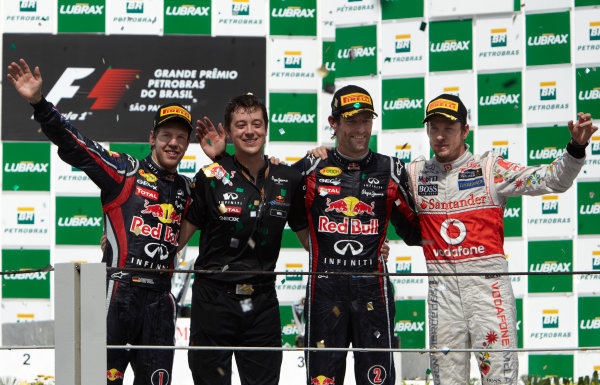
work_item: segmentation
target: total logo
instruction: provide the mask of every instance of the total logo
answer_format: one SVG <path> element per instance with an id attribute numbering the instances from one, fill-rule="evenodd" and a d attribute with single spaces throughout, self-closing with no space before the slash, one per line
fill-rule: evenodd
<path id="1" fill-rule="evenodd" d="M 324 212 L 329 212 L 334 211 L 338 213 L 342 213 L 347 216 L 354 216 L 364 214 L 375 216 L 373 211 L 375 202 L 373 201 L 369 204 L 364 203 L 357 198 L 352 196 L 348 196 L 346 197 L 332 202 L 330 198 L 327 198 L 326 203 L 327 207 L 325 208 Z"/>
<path id="2" fill-rule="evenodd" d="M 530 272 L 569 272 L 571 268 L 571 263 L 558 263 L 555 261 L 546 261 L 542 263 L 532 264 L 530 266 Z"/>
<path id="3" fill-rule="evenodd" d="M 209 16 L 210 7 L 195 7 L 192 5 L 183 5 L 179 7 L 175 7 L 167 6 L 165 14 L 168 16 Z"/>
<path id="4" fill-rule="evenodd" d="M 314 123 L 315 121 L 316 114 L 303 114 L 299 112 L 289 112 L 284 114 L 273 114 L 271 119 L 272 123 Z"/>
<path id="5" fill-rule="evenodd" d="M 544 309 L 542 312 L 542 327 L 545 328 L 558 328 L 559 326 L 559 313 L 558 309 Z"/>
<path id="6" fill-rule="evenodd" d="M 481 96 L 479 99 L 479 104 L 482 106 L 486 106 L 506 104 L 518 104 L 519 102 L 520 94 L 495 93 L 490 96 Z"/>
<path id="7" fill-rule="evenodd" d="M 580 329 L 590 329 L 595 330 L 600 329 L 600 317 L 597 317 L 593 319 L 581 320 L 580 325 Z"/>
<path id="8" fill-rule="evenodd" d="M 294 69 L 301 68 L 302 60 L 302 52 L 300 51 L 285 51 L 284 54 L 284 68 L 289 69 Z"/>
<path id="9" fill-rule="evenodd" d="M 132 1 L 127 1 L 126 4 L 126 13 L 133 13 L 140 14 L 144 12 L 144 5 L 143 0 L 134 0 Z"/>
<path id="10" fill-rule="evenodd" d="M 185 156 L 184 156 L 179 164 L 178 168 L 178 172 L 183 173 L 196 173 L 196 156 L 191 155 L 187 155 Z"/>
<path id="11" fill-rule="evenodd" d="M 90 5 L 87 3 L 76 3 L 78 4 L 61 5 L 59 12 L 60 14 L 75 15 L 100 15 L 103 13 L 104 5 Z"/>
<path id="12" fill-rule="evenodd" d="M 580 214 L 583 215 L 596 215 L 600 214 L 600 202 L 597 202 L 593 204 L 583 205 L 580 206 Z"/>
<path id="13" fill-rule="evenodd" d="M 558 197 L 557 195 L 553 195 L 551 196 L 543 196 L 542 199 L 542 213 L 543 215 L 554 214 L 558 214 Z"/>
<path id="14" fill-rule="evenodd" d="M 600 99 L 600 87 L 594 87 L 593 89 L 589 90 L 579 91 L 578 98 L 580 100 L 596 100 Z"/>
<path id="15" fill-rule="evenodd" d="M 502 156 L 506 160 L 509 156 L 509 146 L 508 148 L 509 142 L 507 141 L 493 141 L 492 144 L 492 151 L 498 155 Z"/>
<path id="16" fill-rule="evenodd" d="M 370 57 L 375 56 L 376 52 L 376 46 L 369 47 L 359 46 L 353 46 L 353 47 L 345 49 L 338 50 L 337 57 L 340 59 L 351 59 L 366 57 Z"/>
<path id="17" fill-rule="evenodd" d="M 400 257 L 396 257 L 396 273 L 411 273 L 412 271 L 412 257 L 408 256 L 402 256 Z"/>
<path id="18" fill-rule="evenodd" d="M 319 195 L 340 195 L 341 191 L 341 187 L 339 186 L 319 186 L 318 191 Z"/>
<path id="19" fill-rule="evenodd" d="M 173 223 L 178 225 L 181 223 L 182 215 L 178 213 L 173 205 L 168 203 L 154 204 L 150 205 L 148 200 L 145 200 L 144 206 L 144 210 L 139 213 L 144 214 L 150 214 L 161 222 L 164 223 Z"/>
<path id="20" fill-rule="evenodd" d="M 341 255 L 347 255 L 349 251 L 352 256 L 357 256 L 363 252 L 364 248 L 361 242 L 354 240 L 338 240 L 334 245 L 334 251 Z"/>
<path id="21" fill-rule="evenodd" d="M 491 29 L 490 37 L 490 41 L 491 47 L 506 47 L 507 45 L 507 29 L 505 28 L 497 28 L 495 29 Z"/>
<path id="22" fill-rule="evenodd" d="M 598 21 L 594 21 L 589 23 L 589 37 L 590 41 L 593 41 L 600 40 L 600 22 Z"/>
<path id="23" fill-rule="evenodd" d="M 290 6 L 286 8 L 273 8 L 271 15 L 273 17 L 296 18 L 314 18 L 315 16 L 316 9 L 304 9 L 300 7 L 296 6 Z"/>
<path id="24" fill-rule="evenodd" d="M 412 160 L 411 155 L 412 153 L 410 144 L 406 144 L 402 145 L 396 145 L 395 150 L 395 157 L 399 158 L 401 160 L 405 163 L 408 163 Z"/>
<path id="25" fill-rule="evenodd" d="M 302 272 L 303 270 L 303 265 L 301 264 L 287 263 L 285 266 L 286 272 Z M 287 281 L 302 281 L 302 275 L 287 275 L 286 278 Z"/>
<path id="26" fill-rule="evenodd" d="M 329 378 L 323 375 L 319 375 L 319 376 L 312 378 L 311 379 L 311 385 L 335 385 L 335 377 L 333 378 Z"/>
<path id="27" fill-rule="evenodd" d="M 412 322 L 408 320 L 401 320 L 395 323 L 394 332 L 409 332 L 424 331 L 424 322 Z"/>
<path id="28" fill-rule="evenodd" d="M 547 100 L 556 100 L 556 82 L 554 81 L 551 81 L 547 82 L 540 82 L 540 100 L 544 101 Z"/>
<path id="29" fill-rule="evenodd" d="M 249 0 L 233 0 L 232 3 L 232 15 L 235 16 L 248 16 L 250 11 Z"/>
<path id="30" fill-rule="evenodd" d="M 469 50 L 469 46 L 471 42 L 470 40 L 466 41 L 447 40 L 440 43 L 430 43 L 430 52 L 447 52 L 460 51 Z"/>
<path id="31" fill-rule="evenodd" d="M 33 225 L 35 222 L 35 209 L 32 207 L 18 207 L 17 210 L 17 224 L 20 225 Z"/>
<path id="32" fill-rule="evenodd" d="M 422 108 L 423 99 L 399 98 L 395 100 L 388 100 L 384 101 L 383 108 L 385 110 L 394 110 L 415 109 Z"/>
<path id="33" fill-rule="evenodd" d="M 59 217 L 58 222 L 58 227 L 99 227 L 103 224 L 101 222 L 103 217 L 89 217 L 86 215 L 76 215 L 71 217 Z"/>
<path id="34" fill-rule="evenodd" d="M 561 34 L 547 33 L 542 35 L 534 36 L 530 36 L 527 41 L 528 46 L 537 46 L 556 45 L 567 44 L 567 40 L 570 34 Z"/>
<path id="35" fill-rule="evenodd" d="M 551 159 L 555 159 L 562 155 L 563 154 L 563 150 L 562 149 L 558 149 L 555 147 L 546 147 L 546 148 L 539 150 L 541 149 L 535 150 L 531 150 L 529 154 L 529 158 L 533 160 L 534 159 L 546 160 Z"/>
<path id="36" fill-rule="evenodd" d="M 592 252 L 592 269 L 595 270 L 600 270 L 600 250 L 596 250 Z"/>
<path id="37" fill-rule="evenodd" d="M 37 1 L 35 0 L 20 0 L 19 3 L 19 8 L 20 12 L 36 12 L 37 10 Z"/>
<path id="38" fill-rule="evenodd" d="M 22 161 L 18 163 L 5 163 L 4 171 L 8 173 L 44 173 L 48 172 L 49 163 L 36 163 L 32 161 Z"/>
<path id="39" fill-rule="evenodd" d="M 600 136 L 596 136 L 591 138 L 591 151 L 592 155 L 600 155 Z"/>
<path id="40" fill-rule="evenodd" d="M 405 53 L 410 52 L 411 48 L 411 35 L 409 34 L 406 34 L 402 35 L 396 35 L 395 38 L 395 52 L 398 53 Z"/>

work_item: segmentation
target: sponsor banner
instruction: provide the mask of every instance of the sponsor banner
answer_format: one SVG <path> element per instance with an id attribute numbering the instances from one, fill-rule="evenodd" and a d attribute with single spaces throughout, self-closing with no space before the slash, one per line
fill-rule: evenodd
<path id="1" fill-rule="evenodd" d="M 266 36 L 266 25 L 264 16 L 266 12 L 266 2 L 262 0 L 221 0 L 212 3 L 213 11 L 213 18 L 212 22 L 214 34 L 219 36 Z"/>
<path id="2" fill-rule="evenodd" d="M 525 136 L 522 128 L 518 127 L 504 127 L 500 129 L 483 128 L 478 130 L 478 150 L 482 153 L 489 151 L 494 151 L 494 153 L 513 163 L 524 164 L 526 163 L 525 152 Z"/>
<path id="3" fill-rule="evenodd" d="M 554 354 L 550 355 L 534 354 L 530 353 L 529 358 L 529 376 L 539 376 L 543 378 L 560 377 L 573 378 L 574 374 L 574 358 L 573 354 Z"/>
<path id="4" fill-rule="evenodd" d="M 518 348 L 523 348 L 524 339 L 523 334 L 524 327 L 523 324 L 523 299 L 521 298 L 516 298 L 515 300 L 516 304 L 517 322 L 517 328 Z M 521 357 L 519 357 L 519 361 L 521 361 Z"/>
<path id="5" fill-rule="evenodd" d="M 407 79 L 382 79 L 382 85 L 383 113 L 381 118 L 382 120 L 382 129 L 417 128 L 423 127 L 422 121 L 425 114 L 424 85 L 424 78 L 409 78 Z"/>
<path id="6" fill-rule="evenodd" d="M 424 128 L 420 129 L 396 131 L 385 131 L 381 133 L 382 138 L 380 148 L 380 152 L 386 155 L 397 157 L 407 164 L 420 156 L 427 154 L 429 148 L 427 136 Z M 397 236 L 390 227 L 389 236 L 392 237 Z"/>
<path id="7" fill-rule="evenodd" d="M 484 2 L 465 0 L 446 0 L 442 1 L 439 0 L 435 1 L 429 1 L 428 12 L 430 17 L 443 17 L 463 15 L 468 15 L 492 13 L 505 12 L 511 12 L 518 9 L 514 9 L 515 5 L 513 0 L 500 0 L 492 2 Z"/>
<path id="8" fill-rule="evenodd" d="M 573 271 L 573 240 L 561 240 L 559 241 L 532 241 L 528 242 L 528 271 L 538 273 L 565 272 Z M 532 275 L 528 277 L 528 289 L 529 293 L 567 293 L 573 291 L 573 281 L 571 275 Z"/>
<path id="9" fill-rule="evenodd" d="M 578 9 L 574 11 L 574 25 L 573 29 L 574 43 L 574 62 L 579 64 L 586 63 L 598 63 L 600 60 L 600 9 Z M 579 78 L 575 78 L 579 82 Z"/>
<path id="10" fill-rule="evenodd" d="M 336 77 L 367 76 L 377 74 L 377 42 L 376 25 L 365 26 L 346 28 L 336 28 Z"/>
<path id="11" fill-rule="evenodd" d="M 519 272 L 519 273 L 528 271 L 526 258 L 522 258 L 525 254 L 525 243 L 522 239 L 509 238 L 504 240 L 504 252 L 507 260 L 509 272 Z M 510 278 L 515 296 L 516 297 L 525 297 L 527 293 L 527 287 L 528 277 L 524 275 L 511 275 Z"/>
<path id="12" fill-rule="evenodd" d="M 56 199 L 56 245 L 99 245 L 103 230 L 103 218 L 101 202 L 97 197 L 58 197 Z"/>
<path id="13" fill-rule="evenodd" d="M 335 52 L 335 41 L 323 41 L 322 46 L 322 67 L 324 67 L 328 74 L 322 78 L 322 89 L 324 89 L 327 84 L 331 85 L 335 85 Z"/>
<path id="14" fill-rule="evenodd" d="M 149 35 L 158 35 L 162 32 L 163 22 L 163 1 L 159 0 L 111 0 L 110 5 L 110 15 L 108 19 L 108 32 L 111 34 L 126 34 Z"/>
<path id="15" fill-rule="evenodd" d="M 555 346 L 577 346 L 577 326 L 576 297 L 558 296 L 552 296 L 537 296 L 534 298 L 528 298 L 527 303 L 527 310 L 525 314 L 525 318 L 527 326 L 526 330 L 525 345 L 529 348 L 549 348 Z"/>
<path id="16" fill-rule="evenodd" d="M 476 35 L 478 39 L 476 58 L 478 62 L 478 67 L 488 70 L 520 68 L 522 66 L 523 54 L 523 36 L 522 32 L 523 18 L 522 14 L 518 13 L 517 14 L 491 18 L 480 18 L 476 20 Z"/>
<path id="17" fill-rule="evenodd" d="M 2 276 L 2 298 L 50 298 L 50 282 L 51 272 L 47 271 L 45 272 L 40 272 L 21 274 L 10 274 Z M 50 265 L 50 250 L 20 250 L 2 249 L 2 271 L 15 271 L 31 269 L 40 269 Z"/>
<path id="18" fill-rule="evenodd" d="M 585 347 L 600 346 L 600 297 L 578 297 L 578 345 L 580 347 Z"/>
<path id="19" fill-rule="evenodd" d="M 269 99 L 269 110 L 271 115 L 269 125 L 269 137 L 270 141 L 296 141 L 313 142 L 317 140 L 317 98 L 316 94 L 306 94 L 296 93 L 292 94 L 278 93 L 271 93 Z"/>
<path id="20" fill-rule="evenodd" d="M 265 38 L 237 38 L 193 36 L 110 36 L 69 34 L 38 36 L 4 34 L 4 66 L 25 54 L 31 65 L 39 65 L 43 73 L 46 98 L 57 106 L 63 115 L 93 139 L 120 142 L 147 142 L 154 114 L 159 106 L 176 100 L 191 110 L 192 115 L 207 114 L 215 122 L 221 121 L 224 104 L 233 96 L 248 90 L 259 96 L 264 95 L 265 79 L 255 74 L 265 72 Z M 13 89 L 3 87 L 2 140 L 40 140 L 39 125 L 31 119 L 31 107 L 16 96 Z M 65 47 L 72 49 L 78 55 L 56 55 Z M 251 67 L 246 64 L 251 60 L 256 64 Z M 10 49 L 11 44 L 16 44 L 17 50 Z M 223 56 L 225 48 L 229 54 Z M 143 2 L 145 8 L 151 5 Z"/>
<path id="21" fill-rule="evenodd" d="M 560 127 L 555 126 L 551 127 L 527 127 L 527 165 L 551 164 L 555 159 L 561 156 L 565 150 L 566 145 L 570 139 L 570 134 L 568 129 L 565 125 Z"/>
<path id="22" fill-rule="evenodd" d="M 199 145 L 194 144 L 189 146 L 187 151 L 178 166 L 178 173 L 182 174 L 192 179 L 193 179 L 198 171 L 203 167 L 213 163 L 204 153 Z"/>
<path id="23" fill-rule="evenodd" d="M 526 79 L 527 98 L 525 107 L 527 112 L 527 123 L 550 123 L 555 124 L 561 122 L 565 122 L 573 118 L 572 93 L 573 95 L 572 72 L 570 66 L 548 69 L 544 68 L 528 69 Z"/>
<path id="24" fill-rule="evenodd" d="M 79 33 L 101 33 L 105 32 L 106 7 L 106 0 L 86 0 L 86 3 L 79 0 L 58 0 L 58 13 L 57 17 L 58 27 L 58 32 Z"/>
<path id="25" fill-rule="evenodd" d="M 403 21 L 395 23 L 387 23 L 381 24 L 380 48 L 381 52 L 380 67 L 383 74 L 390 75 L 423 74 L 426 70 L 428 61 L 427 40 L 427 35 L 420 29 L 422 21 Z"/>
<path id="26" fill-rule="evenodd" d="M 597 271 L 599 274 L 576 275 L 574 279 L 577 291 L 578 294 L 593 295 L 597 295 L 600 282 L 600 240 L 596 237 L 579 237 L 577 243 L 578 251 L 576 255 L 576 262 L 577 270 L 586 271 Z"/>
<path id="27" fill-rule="evenodd" d="M 404 300 L 395 302 L 396 307 L 395 316 L 394 334 L 399 340 L 399 348 L 411 349 L 422 349 L 426 347 L 426 324 L 425 320 L 426 308 L 425 300 Z"/>
<path id="28" fill-rule="evenodd" d="M 53 320 L 54 318 L 54 311 L 52 302 L 48 299 L 10 299 L 4 298 L 0 310 L 0 317 L 3 323 L 18 323 Z M 54 352 L 48 351 L 51 354 L 48 358 L 51 364 L 46 373 L 54 373 Z M 21 359 L 18 366 L 22 367 L 23 359 L 23 352 L 20 352 L 19 358 Z M 3 375 L 6 375 L 8 367 L 3 366 Z M 25 379 L 25 376 L 20 377 Z M 32 378 L 35 376 L 29 376 Z"/>
<path id="29" fill-rule="evenodd" d="M 54 25 L 54 18 L 56 14 L 55 2 L 44 0 L 2 0 L 2 29 L 4 33 L 52 33 Z"/>
<path id="30" fill-rule="evenodd" d="M 424 104 L 426 108 L 429 101 L 441 94 L 446 93 L 458 96 L 462 101 L 467 109 L 467 123 L 471 125 L 472 130 L 476 124 L 477 120 L 476 96 L 473 81 L 473 74 L 464 72 L 462 73 L 454 73 L 450 74 L 444 73 L 430 74 L 427 84 L 428 90 L 426 99 Z"/>
<path id="31" fill-rule="evenodd" d="M 572 2 L 569 0 L 528 0 L 526 7 L 527 11 L 551 10 L 552 9 L 564 9 L 568 8 L 572 6 Z"/>
<path id="32" fill-rule="evenodd" d="M 84 172 L 77 168 L 72 166 L 60 159 L 57 152 L 58 147 L 52 143 L 50 152 L 51 154 L 51 162 L 52 168 L 50 189 L 56 193 L 62 195 L 76 195 L 99 196 L 100 190 Z"/>
<path id="33" fill-rule="evenodd" d="M 164 34 L 194 34 L 211 35 L 211 0 L 164 0 Z"/>
<path id="34" fill-rule="evenodd" d="M 600 5 L 600 1 L 598 0 L 575 0 L 575 7 L 587 6 Z"/>
<path id="35" fill-rule="evenodd" d="M 317 11 L 316 0 L 270 0 L 270 35 L 287 35 L 316 36 L 317 24 Z"/>
<path id="36" fill-rule="evenodd" d="M 277 275 L 275 285 L 280 303 L 285 304 L 293 304 L 306 295 L 306 284 L 308 280 L 308 275 L 297 275 L 292 273 L 297 272 L 309 272 L 309 266 L 306 251 L 303 249 L 295 249 L 281 248 L 275 271 L 284 271 L 290 273 L 289 275 Z"/>
<path id="37" fill-rule="evenodd" d="M 473 54 L 472 19 L 459 20 L 431 22 L 429 25 L 429 71 L 436 71 L 467 70 L 472 69 L 473 61 Z"/>
<path id="38" fill-rule="evenodd" d="M 50 142 L 41 143 L 37 142 L 23 143 L 14 143 L 4 142 L 2 151 L 3 157 L 2 186 L 2 191 L 49 191 L 50 187 Z"/>
<path id="39" fill-rule="evenodd" d="M 555 237 L 558 234 L 565 238 L 570 237 L 575 234 L 576 198 L 575 188 L 571 188 L 565 193 L 531 197 L 526 197 L 527 215 L 527 233 L 529 238 L 547 239 Z M 524 181 L 524 183 L 540 183 L 536 180 L 533 179 Z M 535 178 L 539 177 L 536 174 Z"/>
<path id="40" fill-rule="evenodd" d="M 282 345 L 284 348 L 295 347 L 296 345 L 296 337 L 302 332 L 298 328 L 295 321 L 293 313 L 293 307 L 289 305 L 284 305 L 279 307 L 280 314 Z"/>
<path id="41" fill-rule="evenodd" d="M 523 218 L 522 201 L 522 197 L 508 197 L 506 205 L 504 211 L 504 237 L 522 237 Z"/>
<path id="42" fill-rule="evenodd" d="M 576 99 L 577 111 L 586 112 L 597 111 L 600 107 L 600 67 L 583 67 L 576 69 Z M 592 148 L 594 155 L 600 155 L 600 141 L 598 141 L 596 147 Z M 600 44 L 600 34 L 598 43 Z M 600 21 L 599 23 L 599 32 L 600 30 Z"/>
<path id="43" fill-rule="evenodd" d="M 478 121 L 479 125 L 518 124 L 522 122 L 522 99 L 521 72 L 514 72 L 512 73 L 484 74 L 479 74 L 477 78 L 477 85 Z"/>
<path id="44" fill-rule="evenodd" d="M 381 16 L 382 20 L 388 20 L 409 18 L 424 17 L 424 5 L 422 0 L 406 0 L 401 2 L 396 0 L 380 0 L 381 12 Z"/>
<path id="45" fill-rule="evenodd" d="M 570 16 L 568 11 L 564 12 L 533 14 L 526 15 L 526 65 L 536 65 L 566 63 L 570 63 Z"/>
<path id="46" fill-rule="evenodd" d="M 57 245 L 51 252 L 51 259 L 53 264 L 60 263 L 99 263 L 102 259 L 102 251 L 100 247 L 100 240 L 97 240 L 96 244 L 92 246 L 65 246 Z"/>
<path id="47" fill-rule="evenodd" d="M 374 24 L 378 22 L 380 17 L 379 1 L 375 0 L 337 0 L 333 1 L 329 0 L 321 3 L 326 3 L 331 2 L 335 4 L 334 12 L 334 17 L 337 25 L 344 24 Z"/>
<path id="48" fill-rule="evenodd" d="M 390 248 L 390 252 L 387 264 L 389 273 L 426 273 L 427 271 L 425 260 L 421 248 L 408 247 L 404 242 L 396 240 L 391 240 L 389 244 Z M 427 297 L 428 281 L 427 277 L 423 276 L 400 275 L 398 276 L 392 276 L 390 279 L 394 287 L 394 295 L 396 300 L 412 299 L 415 298 L 423 299 Z M 388 233 L 388 237 L 392 238 L 392 235 L 396 235 L 394 229 L 390 227 Z"/>
<path id="49" fill-rule="evenodd" d="M 578 233 L 579 235 L 588 234 L 600 234 L 600 229 L 598 225 L 600 222 L 600 193 L 600 182 L 581 182 L 577 184 L 577 213 Z"/>
<path id="50" fill-rule="evenodd" d="M 310 39 L 270 38 L 269 41 L 269 69 L 268 73 L 271 91 L 302 90 L 308 90 L 313 91 L 319 88 L 319 78 L 316 74 L 316 70 L 320 65 L 319 41 Z"/>
<path id="51" fill-rule="evenodd" d="M 590 143 L 586 150 L 586 159 L 583 167 L 581 171 L 578 176 L 578 180 L 592 179 L 596 180 L 600 179 L 600 136 L 593 136 L 590 141 Z"/>
<path id="52" fill-rule="evenodd" d="M 15 194 L 3 193 L 2 200 L 2 245 L 5 247 L 22 247 L 25 245 L 28 247 L 49 247 L 51 240 L 50 236 L 54 227 L 50 220 L 50 195 L 47 193 L 23 193 Z"/>

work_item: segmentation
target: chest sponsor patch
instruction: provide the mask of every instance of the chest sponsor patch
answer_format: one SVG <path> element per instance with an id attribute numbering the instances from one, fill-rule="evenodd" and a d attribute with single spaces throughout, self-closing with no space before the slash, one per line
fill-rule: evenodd
<path id="1" fill-rule="evenodd" d="M 459 172 L 458 178 L 459 180 L 464 179 L 470 179 L 483 176 L 482 170 L 483 169 L 480 168 L 476 169 L 469 169 Z"/>
<path id="2" fill-rule="evenodd" d="M 276 217 L 282 218 L 286 218 L 287 216 L 287 211 L 283 210 L 273 209 L 270 210 L 270 215 Z"/>
<path id="3" fill-rule="evenodd" d="M 458 183 L 459 190 L 464 190 L 482 186 L 484 185 L 484 181 L 483 178 L 476 178 L 478 179 L 468 180 L 459 180 Z"/>
<path id="4" fill-rule="evenodd" d="M 428 183 L 438 181 L 438 176 L 436 175 L 429 176 L 421 175 L 418 177 L 418 181 L 422 183 Z"/>
<path id="5" fill-rule="evenodd" d="M 136 186 L 136 194 L 149 199 L 154 200 L 158 200 L 159 196 L 158 192 L 140 187 L 141 186 Z"/>
<path id="6" fill-rule="evenodd" d="M 433 196 L 438 195 L 438 185 L 436 184 L 419 184 L 418 187 L 418 192 L 417 192 L 419 196 Z"/>

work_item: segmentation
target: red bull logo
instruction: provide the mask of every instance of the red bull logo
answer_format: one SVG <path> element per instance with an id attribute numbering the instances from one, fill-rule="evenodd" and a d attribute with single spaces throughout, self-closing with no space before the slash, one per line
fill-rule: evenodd
<path id="1" fill-rule="evenodd" d="M 139 213 L 144 214 L 150 214 L 154 217 L 158 218 L 160 222 L 165 223 L 174 223 L 180 225 L 182 217 L 182 215 L 177 212 L 172 204 L 163 203 L 161 204 L 156 204 L 148 205 L 149 201 L 145 200 L 144 206 L 144 210 Z"/>
<path id="2" fill-rule="evenodd" d="M 367 214 L 373 216 L 375 215 L 373 211 L 375 202 L 371 202 L 370 205 L 365 203 L 361 201 L 355 197 L 349 196 L 332 202 L 330 198 L 327 198 L 326 202 L 327 206 L 324 211 L 327 212 L 334 211 L 338 213 L 342 213 L 347 216 L 354 216 L 362 214 Z"/>
<path id="3" fill-rule="evenodd" d="M 335 377 L 332 379 L 322 375 L 320 375 L 316 377 L 311 379 L 311 385 L 335 385 Z"/>
<path id="4" fill-rule="evenodd" d="M 120 379 L 122 380 L 124 377 L 122 373 L 116 369 L 114 368 L 113 368 L 107 371 L 107 379 L 110 381 L 114 381 Z"/>
<path id="5" fill-rule="evenodd" d="M 378 219 L 372 219 L 367 223 L 363 223 L 358 219 L 354 219 L 346 218 L 341 222 L 330 221 L 326 216 L 320 216 L 319 219 L 318 232 L 360 235 L 378 235 Z"/>

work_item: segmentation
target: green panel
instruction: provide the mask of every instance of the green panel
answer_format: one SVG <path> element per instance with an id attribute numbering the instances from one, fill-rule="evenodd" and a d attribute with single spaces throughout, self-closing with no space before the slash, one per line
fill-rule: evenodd
<path id="1" fill-rule="evenodd" d="M 523 210 L 522 209 L 522 197 L 508 197 L 506 206 L 504 212 L 504 233 L 505 237 L 521 237 L 522 235 Z"/>
<path id="2" fill-rule="evenodd" d="M 42 142 L 15 143 L 3 142 L 3 180 L 2 185 L 4 191 L 50 191 L 50 142 Z"/>
<path id="3" fill-rule="evenodd" d="M 369 143 L 369 147 L 371 151 L 376 152 L 377 152 L 377 135 L 372 135 L 370 138 Z"/>
<path id="4" fill-rule="evenodd" d="M 396 309 L 394 333 L 400 340 L 400 348 L 409 348 L 418 349 L 425 348 L 426 335 L 425 318 L 426 309 L 425 300 L 405 300 L 403 301 L 396 301 Z"/>
<path id="5" fill-rule="evenodd" d="M 380 5 L 381 3 L 382 20 L 400 19 L 407 18 L 423 17 L 424 11 L 423 0 L 381 0 Z"/>
<path id="6" fill-rule="evenodd" d="M 568 377 L 569 378 L 573 377 L 574 373 L 574 355 L 547 355 L 531 354 L 530 352 L 528 365 L 529 367 L 529 374 L 530 376 L 534 375 L 543 377 L 550 376 Z"/>
<path id="7" fill-rule="evenodd" d="M 376 25 L 336 29 L 336 77 L 366 76 L 377 74 L 377 46 Z"/>
<path id="8" fill-rule="evenodd" d="M 528 258 L 529 272 L 562 272 L 573 271 L 573 245 L 572 240 L 561 240 L 559 241 L 537 241 L 528 243 Z M 572 275 L 532 275 L 528 277 L 528 293 L 540 293 L 573 292 L 573 280 Z"/>
<path id="9" fill-rule="evenodd" d="M 567 127 L 531 127 L 527 128 L 527 152 L 528 156 L 527 161 L 528 165 L 551 164 L 555 159 L 563 154 L 566 145 L 570 139 L 570 133 Z"/>
<path id="10" fill-rule="evenodd" d="M 77 33 L 101 33 L 105 32 L 106 0 L 87 0 L 84 2 L 80 0 L 58 0 L 58 13 L 57 17 L 58 27 L 58 32 Z"/>
<path id="11" fill-rule="evenodd" d="M 578 208 L 578 234 L 600 234 L 600 182 L 582 182 L 577 184 Z"/>
<path id="12" fill-rule="evenodd" d="M 289 35 L 316 36 L 317 26 L 317 13 L 316 0 L 270 0 L 270 35 Z"/>
<path id="13" fill-rule="evenodd" d="M 115 152 L 128 154 L 138 159 L 143 159 L 149 155 L 150 155 L 151 151 L 149 143 L 110 143 L 109 149 Z"/>
<path id="14" fill-rule="evenodd" d="M 50 298 L 50 272 L 35 273 L 8 275 L 2 275 L 2 298 Z M 24 269 L 40 269 L 50 264 L 50 250 L 22 250 L 2 250 L 2 271 L 16 271 Z"/>
<path id="15" fill-rule="evenodd" d="M 96 197 L 56 197 L 56 245 L 99 245 L 103 230 L 101 201 Z"/>
<path id="16" fill-rule="evenodd" d="M 430 71 L 441 71 L 464 70 L 472 69 L 473 63 L 472 26 L 472 19 L 459 20 L 431 22 L 429 26 L 429 49 L 430 53 L 429 62 L 429 67 Z"/>
<path id="17" fill-rule="evenodd" d="M 211 12 L 212 14 L 211 0 L 164 0 L 164 34 L 186 34 L 211 35 Z"/>
<path id="18" fill-rule="evenodd" d="M 478 106 L 478 125 L 518 124 L 522 122 L 522 90 L 521 72 L 516 72 L 512 73 L 486 74 L 479 74 L 477 78 Z"/>
<path id="19" fill-rule="evenodd" d="M 323 41 L 322 54 L 322 61 L 323 65 L 328 72 L 327 76 L 323 77 L 322 82 L 322 87 L 324 88 L 326 84 L 334 84 L 335 82 L 335 46 L 335 42 Z"/>
<path id="20" fill-rule="evenodd" d="M 575 0 L 575 5 L 576 7 L 585 6 L 600 5 L 600 0 Z"/>
<path id="21" fill-rule="evenodd" d="M 578 299 L 578 317 L 579 333 L 578 335 L 579 347 L 585 347 L 600 346 L 600 297 L 582 297 Z"/>
<path id="22" fill-rule="evenodd" d="M 576 73 L 577 111 L 588 112 L 594 112 L 600 110 L 600 67 L 594 67 L 590 68 L 577 68 Z"/>
<path id="23" fill-rule="evenodd" d="M 516 303 L 517 325 L 517 330 L 518 348 L 523 348 L 523 299 L 521 298 L 516 298 Z"/>
<path id="24" fill-rule="evenodd" d="M 293 230 L 289 228 L 285 228 L 282 233 L 281 248 L 298 248 L 302 249 L 303 247 Z"/>
<path id="25" fill-rule="evenodd" d="M 521 0 L 514 0 L 514 4 L 513 9 L 515 11 L 520 11 L 521 7 Z"/>
<path id="26" fill-rule="evenodd" d="M 296 346 L 295 338 L 298 334 L 296 324 L 294 319 L 292 306 L 279 306 L 280 314 L 281 327 L 282 341 L 282 347 L 292 347 Z"/>
<path id="27" fill-rule="evenodd" d="M 563 63 L 570 63 L 570 15 L 568 11 L 563 12 L 534 14 L 526 15 L 526 65 L 537 65 Z"/>
<path id="28" fill-rule="evenodd" d="M 317 141 L 317 94 L 285 93 L 271 93 L 269 110 L 271 113 L 271 118 L 269 124 L 269 137 L 271 141 Z"/>
<path id="29" fill-rule="evenodd" d="M 424 99 L 424 78 L 410 78 L 406 79 L 386 79 L 382 80 L 382 97 L 383 101 L 382 118 L 382 129 L 419 128 L 423 127 L 422 121 L 425 114 Z"/>

